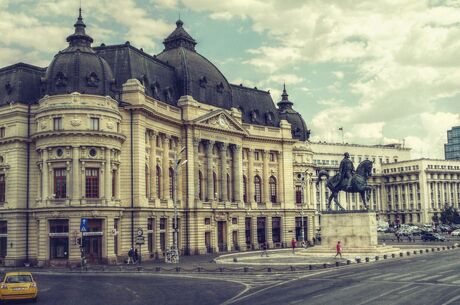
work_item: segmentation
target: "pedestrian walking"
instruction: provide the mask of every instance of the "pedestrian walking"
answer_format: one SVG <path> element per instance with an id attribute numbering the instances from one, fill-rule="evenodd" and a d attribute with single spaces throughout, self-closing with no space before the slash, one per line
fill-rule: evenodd
<path id="1" fill-rule="evenodd" d="M 342 248 L 341 243 L 342 242 L 338 241 L 336 247 L 336 253 L 335 257 L 337 257 L 337 255 L 340 255 L 341 260 L 342 258 Z"/>
<path id="2" fill-rule="evenodd" d="M 292 252 L 294 255 L 295 253 L 296 243 L 297 243 L 295 239 L 296 238 L 292 238 L 291 242 Z"/>
<path id="3" fill-rule="evenodd" d="M 134 263 L 137 264 L 139 259 L 137 247 L 134 251 Z"/>
<path id="4" fill-rule="evenodd" d="M 127 264 L 134 264 L 133 259 L 134 253 L 133 248 L 130 248 L 129 252 L 128 250 L 128 255 Z"/>
<path id="5" fill-rule="evenodd" d="M 261 258 L 262 257 L 265 255 L 267 258 L 268 256 L 268 251 L 267 253 L 268 246 L 267 242 L 263 242 L 261 245 L 261 249 L 263 250 L 261 254 Z"/>

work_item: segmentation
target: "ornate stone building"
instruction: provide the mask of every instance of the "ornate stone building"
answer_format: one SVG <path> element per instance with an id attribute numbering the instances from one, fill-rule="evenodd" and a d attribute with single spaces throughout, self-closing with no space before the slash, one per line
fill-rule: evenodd
<path id="1" fill-rule="evenodd" d="M 196 42 L 185 30 L 180 20 L 176 23 L 177 27 L 164 41 L 165 51 L 153 57 L 128 44 L 93 47 L 81 14 L 74 26 L 76 31 L 67 38 L 69 46 L 56 54 L 47 69 L 20 63 L 0 69 L 0 256 L 4 264 L 11 265 L 27 261 L 62 264 L 80 261 L 79 238 L 86 258 L 92 262 L 111 263 L 124 257 L 130 247 L 136 247 L 137 228 L 143 228 L 146 243 L 141 247 L 144 259 L 164 256 L 164 250 L 172 245 L 174 210 L 173 195 L 177 191 L 179 247 L 183 254 L 197 254 L 258 248 L 260 243 L 267 242 L 270 247 L 280 247 L 301 233 L 300 209 L 295 197 L 300 182 L 295 178 L 299 172 L 313 171 L 313 155 L 308 143 L 309 131 L 284 90 L 277 108 L 268 92 L 231 84 L 215 66 L 195 50 Z M 314 206 L 307 205 L 304 210 L 306 239 L 312 239 L 315 218 Z M 175 182 L 174 167 L 177 159 L 188 160 L 180 169 Z M 89 232 L 80 233 L 81 218 L 88 218 Z M 308 187 L 300 201 L 311 198 Z"/>

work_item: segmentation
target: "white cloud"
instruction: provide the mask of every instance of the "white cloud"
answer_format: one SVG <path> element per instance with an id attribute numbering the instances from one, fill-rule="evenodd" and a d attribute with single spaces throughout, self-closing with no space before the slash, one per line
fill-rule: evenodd
<path id="1" fill-rule="evenodd" d="M 284 83 L 288 85 L 295 85 L 300 83 L 304 81 L 305 79 L 294 74 L 273 74 L 275 75 L 271 75 L 268 79 L 268 82 L 274 82 L 280 84 L 280 85 Z"/>
<path id="2" fill-rule="evenodd" d="M 333 73 L 334 75 L 337 79 L 342 80 L 344 77 L 344 72 L 342 71 L 334 71 Z"/>

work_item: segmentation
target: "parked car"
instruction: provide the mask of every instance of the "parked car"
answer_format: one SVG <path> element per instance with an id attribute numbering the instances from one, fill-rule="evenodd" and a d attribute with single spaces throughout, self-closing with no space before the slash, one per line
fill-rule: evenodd
<path id="1" fill-rule="evenodd" d="M 32 276 L 31 272 L 7 272 L 4 277 L 0 284 L 0 301 L 10 300 L 31 299 L 36 303 L 38 296 L 38 289 L 37 285 Z"/>
<path id="2" fill-rule="evenodd" d="M 452 231 L 451 234 L 453 236 L 460 236 L 460 229 L 459 229 Z"/>
<path id="3" fill-rule="evenodd" d="M 395 233 L 396 231 L 397 230 L 393 227 L 389 227 L 383 232 L 388 233 Z"/>
<path id="4" fill-rule="evenodd" d="M 424 233 L 426 234 L 422 234 L 421 237 L 422 241 L 445 241 L 445 238 L 440 235 L 436 233 Z"/>

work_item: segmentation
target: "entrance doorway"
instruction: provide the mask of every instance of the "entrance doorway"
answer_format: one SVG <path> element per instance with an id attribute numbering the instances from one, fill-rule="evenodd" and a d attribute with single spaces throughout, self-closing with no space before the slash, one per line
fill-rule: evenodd
<path id="1" fill-rule="evenodd" d="M 296 240 L 298 241 L 302 241 L 302 218 L 300 217 L 296 217 L 295 222 L 296 220 Z M 308 218 L 304 216 L 303 218 L 304 222 L 303 224 L 304 226 L 304 236 L 306 242 L 308 239 L 308 234 L 307 236 L 308 229 L 308 225 L 307 220 Z"/>
<path id="2" fill-rule="evenodd" d="M 103 234 L 103 219 L 88 219 L 88 232 L 83 233 L 82 248 L 83 246 L 83 253 L 88 263 L 98 264 L 102 262 L 102 256 Z"/>
<path id="3" fill-rule="evenodd" d="M 257 240 L 259 245 L 266 242 L 266 218 L 264 217 L 258 217 L 257 220 Z"/>
<path id="4" fill-rule="evenodd" d="M 218 244 L 219 252 L 223 252 L 227 251 L 227 240 L 226 235 L 227 237 L 226 226 L 226 222 L 224 221 L 218 221 Z"/>
<path id="5" fill-rule="evenodd" d="M 211 232 L 205 232 L 205 245 L 207 253 L 212 253 L 213 251 L 211 241 Z"/>

